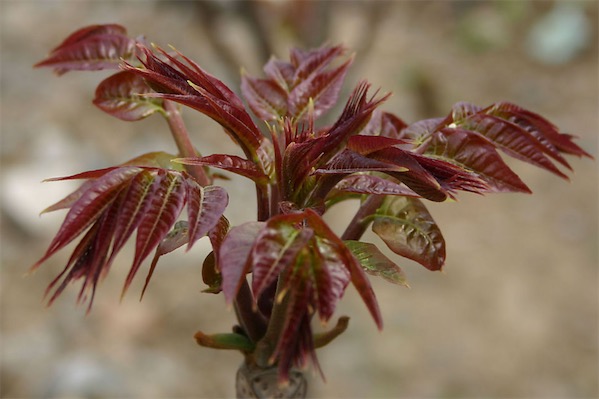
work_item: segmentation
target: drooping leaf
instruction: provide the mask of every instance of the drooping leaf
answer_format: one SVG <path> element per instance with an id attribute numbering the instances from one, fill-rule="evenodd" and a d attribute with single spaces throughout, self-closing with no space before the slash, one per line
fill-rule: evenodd
<path id="1" fill-rule="evenodd" d="M 185 183 L 187 194 L 187 204 L 189 223 L 189 233 L 188 250 L 200 238 L 204 236 L 216 226 L 228 204 L 228 194 L 224 188 L 216 186 L 207 186 L 203 187 L 199 184 L 189 178 Z"/>
<path id="2" fill-rule="evenodd" d="M 309 228 L 298 229 L 295 225 L 301 221 L 302 214 L 275 215 L 266 222 L 265 227 L 260 231 L 252 248 L 250 256 L 253 268 L 252 273 L 252 289 L 257 299 L 262 293 L 278 276 L 282 269 L 294 264 L 301 250 L 306 247 L 307 243 L 313 237 L 313 231 Z"/>
<path id="3" fill-rule="evenodd" d="M 159 170 L 156 179 L 157 189 L 152 198 L 147 210 L 140 220 L 136 240 L 136 248 L 133 263 L 124 284 L 123 294 L 126 292 L 142 262 L 161 241 L 166 235 L 174 224 L 183 207 L 186 200 L 185 195 L 185 187 L 181 175 Z"/>
<path id="4" fill-rule="evenodd" d="M 231 305 L 239 288 L 241 283 L 241 279 L 245 277 L 246 273 L 250 271 L 252 266 L 248 260 L 258 233 L 265 227 L 265 222 L 248 222 L 231 228 L 221 245 L 218 255 L 218 266 L 222 275 L 223 280 L 222 287 L 226 302 Z"/>
<path id="5" fill-rule="evenodd" d="M 440 270 L 445 262 L 445 242 L 438 226 L 422 202 L 416 198 L 393 196 L 388 196 L 374 216 L 372 229 L 387 245 L 393 252 L 413 260 L 432 270 Z"/>
<path id="6" fill-rule="evenodd" d="M 316 298 L 316 306 L 321 322 L 326 323 L 331 318 L 351 279 L 351 268 L 346 265 L 347 260 L 346 255 L 338 242 L 332 241 L 326 238 L 317 236 L 314 241 L 317 249 L 314 259 L 311 265 L 310 274 Z"/>
<path id="7" fill-rule="evenodd" d="M 148 272 L 144 286 L 142 290 L 140 298 L 142 299 L 147 288 L 156 266 L 160 257 L 177 249 L 189 242 L 189 227 L 187 221 L 180 221 L 175 224 L 173 228 L 163 239 L 157 247 Z"/>
<path id="8" fill-rule="evenodd" d="M 140 172 L 141 168 L 131 167 L 126 167 L 113 170 L 98 178 L 86 191 L 82 193 L 79 199 L 73 203 L 58 232 L 49 246 L 45 254 L 31 269 L 35 269 L 42 263 L 59 250 L 68 244 L 99 218 L 102 214 L 112 203 L 131 177 Z"/>
<path id="9" fill-rule="evenodd" d="M 142 95 L 151 92 L 150 88 L 140 76 L 130 71 L 122 71 L 105 79 L 97 87 L 93 103 L 105 112 L 113 116 L 126 121 L 134 121 L 143 119 L 157 112 L 165 112 L 162 106 L 162 100 L 144 96 Z"/>
<path id="10" fill-rule="evenodd" d="M 309 225 L 313 229 L 320 240 L 319 245 L 325 245 L 327 248 L 321 254 L 327 262 L 333 260 L 335 266 L 341 264 L 347 269 L 352 283 L 365 303 L 379 329 L 382 329 L 382 319 L 374 291 L 365 273 L 354 256 L 344 243 L 331 229 L 322 219 L 319 215 L 310 209 L 306 209 L 305 212 Z M 343 273 L 338 270 L 333 273 L 332 277 L 341 280 Z"/>
<path id="11" fill-rule="evenodd" d="M 87 293 L 91 293 L 90 306 L 97 283 L 108 271 L 116 256 L 137 229 L 136 250 L 134 260 L 126 280 L 123 292 L 129 287 L 143 260 L 158 246 L 157 252 L 146 282 L 147 286 L 159 256 L 189 242 L 190 235 L 182 229 L 175 229 L 175 236 L 167 236 L 190 196 L 197 200 L 196 193 L 192 193 L 187 187 L 198 185 L 188 173 L 151 166 L 136 166 L 126 165 L 87 172 L 54 180 L 64 180 L 89 177 L 82 187 L 53 206 L 51 210 L 70 208 L 63 224 L 44 255 L 31 269 L 37 268 L 44 261 L 88 229 L 84 236 L 73 252 L 63 272 L 51 283 L 49 290 L 64 278 L 50 299 L 51 303 L 69 283 L 83 277 L 84 281 L 80 292 L 80 301 L 87 300 Z M 204 208 L 195 210 L 196 205 L 189 205 L 194 210 L 190 213 L 195 225 L 195 239 L 209 232 L 214 235 L 214 240 L 218 241 L 218 236 L 223 234 L 217 226 L 226 202 L 221 200 L 221 189 L 208 185 L 200 199 Z M 139 163 L 155 164 L 164 161 L 163 153 L 155 156 L 139 157 Z"/>
<path id="12" fill-rule="evenodd" d="M 407 286 L 405 275 L 401 268 L 392 261 L 381 252 L 376 245 L 358 241 L 344 241 L 347 246 L 358 260 L 363 269 L 369 274 L 376 276 L 379 276 L 392 283 L 400 285 Z"/>
<path id="13" fill-rule="evenodd" d="M 115 24 L 107 25 L 94 25 L 83 28 L 75 32 L 53 50 L 49 56 L 35 65 L 35 67 L 53 67 L 56 74 L 61 75 L 69 71 L 78 70 L 118 69 L 121 59 L 131 59 L 135 52 L 136 41 L 127 37 L 125 28 Z"/>

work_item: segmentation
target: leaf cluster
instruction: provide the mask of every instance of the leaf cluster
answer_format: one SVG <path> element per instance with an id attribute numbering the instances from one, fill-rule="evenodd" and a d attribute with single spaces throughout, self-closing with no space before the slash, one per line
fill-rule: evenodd
<path id="1" fill-rule="evenodd" d="M 425 206 L 425 200 L 440 202 L 455 198 L 459 190 L 478 194 L 531 191 L 504 160 L 500 152 L 566 178 L 562 169 L 572 169 L 563 155 L 591 156 L 543 117 L 511 103 L 501 102 L 485 107 L 457 102 L 446 116 L 408 124 L 394 114 L 378 109 L 389 95 L 370 94 L 370 83 L 358 82 L 337 119 L 330 125 L 319 124 L 321 119 L 339 100 L 341 86 L 353 59 L 342 46 L 325 46 L 310 50 L 291 49 L 288 62 L 273 58 L 264 66 L 264 77 L 257 78 L 242 72 L 241 97 L 180 52 L 147 45 L 143 39 L 131 39 L 120 25 L 95 25 L 73 33 L 36 66 L 51 67 L 60 75 L 73 70 L 114 69 L 118 72 L 99 83 L 93 103 L 104 112 L 126 121 L 135 121 L 156 113 L 165 117 L 181 152 L 175 156 L 160 152 L 143 155 L 118 166 L 52 180 L 85 179 L 80 189 L 46 210 L 69 209 L 62 226 L 35 268 L 75 239 L 81 237 L 62 273 L 51 284 L 51 303 L 69 283 L 83 278 L 80 298 L 91 305 L 96 286 L 109 269 L 117 253 L 136 231 L 134 260 L 124 285 L 125 291 L 147 257 L 155 251 L 146 286 L 159 257 L 185 244 L 189 248 L 199 239 L 207 235 L 213 249 L 204 262 L 202 275 L 210 293 L 223 293 L 226 303 L 235 307 L 240 324 L 232 334 L 195 334 L 199 344 L 215 347 L 239 349 L 261 366 L 277 364 L 283 381 L 291 368 L 311 360 L 317 365 L 314 348 L 327 343 L 348 325 L 345 317 L 326 335 L 313 335 L 311 325 L 314 315 L 327 324 L 350 282 L 354 286 L 380 329 L 383 323 L 367 273 L 400 285 L 407 285 L 403 271 L 373 243 L 359 241 L 369 225 L 392 252 L 415 261 L 432 270 L 440 270 L 445 262 L 446 250 L 442 232 Z M 215 120 L 243 151 L 244 157 L 227 154 L 200 155 L 190 144 L 175 103 L 191 108 Z M 218 170 L 238 175 L 254 182 L 258 203 L 256 220 L 231 227 L 223 215 L 229 199 L 225 190 L 213 183 L 220 176 Z M 343 233 L 335 233 L 322 217 L 335 203 L 358 198 L 361 205 Z M 265 129 L 259 129 L 254 119 L 261 120 Z"/>

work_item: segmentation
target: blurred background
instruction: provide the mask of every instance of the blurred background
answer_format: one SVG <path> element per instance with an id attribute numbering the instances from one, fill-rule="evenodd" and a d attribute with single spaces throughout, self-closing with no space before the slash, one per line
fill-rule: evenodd
<path id="1" fill-rule="evenodd" d="M 74 301 L 79 287 L 71 286 L 50 309 L 43 304 L 43 290 L 69 259 L 65 249 L 30 276 L 22 276 L 44 252 L 65 213 L 37 216 L 41 210 L 76 188 L 68 182 L 40 184 L 42 179 L 113 165 L 152 150 L 176 151 L 163 120 L 156 115 L 138 123 L 124 123 L 95 109 L 91 102 L 96 85 L 109 73 L 71 73 L 57 79 L 49 70 L 35 70 L 31 67 L 74 30 L 92 23 L 118 23 L 127 27 L 131 36 L 143 35 L 162 46 L 170 44 L 237 89 L 240 66 L 256 76 L 271 55 L 286 59 L 289 47 L 342 43 L 358 55 L 344 86 L 347 94 L 361 77 L 394 94 L 383 106 L 409 122 L 446 114 L 455 101 L 468 101 L 483 106 L 499 101 L 511 101 L 545 116 L 566 132 L 580 137 L 578 143 L 597 158 L 599 123 L 598 3 L 594 1 L 361 1 L 203 1 L 0 1 L 1 45 L 1 168 L 0 172 L 1 248 L 1 330 L 0 397 L 5 398 L 213 398 L 234 396 L 234 373 L 241 360 L 239 354 L 197 347 L 192 336 L 198 328 L 208 333 L 229 331 L 234 319 L 221 297 L 202 293 L 200 266 L 208 246 L 197 245 L 190 255 L 180 251 L 163 257 L 142 303 L 138 301 L 144 270 L 121 303 L 118 297 L 132 258 L 132 247 L 127 247 L 100 288 L 90 315 Z M 490 196 L 462 195 L 457 203 L 431 204 L 429 208 L 444 233 L 449 251 L 443 273 L 433 273 L 407 260 L 397 260 L 406 272 L 411 290 L 373 279 L 386 328 L 379 333 L 355 291 L 349 288 L 337 315 L 351 315 L 349 331 L 317 354 L 328 381 L 312 377 L 310 396 L 325 398 L 589 398 L 598 396 L 598 164 L 588 159 L 570 159 L 575 172 L 568 183 L 534 167 L 509 161 L 535 194 Z M 201 153 L 236 151 L 217 125 L 202 116 L 186 110 L 184 117 Z M 253 219 L 251 185 L 237 179 L 223 183 L 233 198 L 226 215 L 234 224 Z M 352 209 L 340 208 L 328 219 L 341 228 Z"/>

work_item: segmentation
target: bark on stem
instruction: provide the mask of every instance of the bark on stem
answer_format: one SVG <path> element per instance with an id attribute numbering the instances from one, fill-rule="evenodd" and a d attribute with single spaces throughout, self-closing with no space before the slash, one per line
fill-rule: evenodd
<path id="1" fill-rule="evenodd" d="M 341 237 L 344 240 L 359 240 L 362 236 L 370 223 L 367 218 L 376 212 L 384 200 L 384 196 L 371 194 L 361 205 L 358 211 L 354 216 Z"/>
<path id="2" fill-rule="evenodd" d="M 164 100 L 163 104 L 166 112 L 166 119 L 170 129 L 172 136 L 182 157 L 195 157 L 199 156 L 190 139 L 180 111 L 177 104 L 168 100 Z M 196 179 L 201 186 L 206 186 L 211 183 L 210 179 L 206 174 L 202 166 L 196 165 L 185 165 L 187 172 Z"/>

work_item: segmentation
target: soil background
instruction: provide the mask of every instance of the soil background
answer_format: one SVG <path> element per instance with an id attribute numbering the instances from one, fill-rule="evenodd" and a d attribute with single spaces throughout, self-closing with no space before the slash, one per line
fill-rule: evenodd
<path id="1" fill-rule="evenodd" d="M 579 136 L 579 144 L 596 157 L 599 122 L 598 2 L 486 1 L 309 2 L 221 3 L 132 1 L 0 1 L 1 45 L 1 302 L 0 397 L 5 398 L 217 398 L 233 396 L 234 372 L 242 358 L 236 353 L 203 349 L 195 345 L 192 334 L 200 329 L 208 333 L 229 331 L 235 315 L 225 309 L 223 297 L 202 293 L 200 266 L 208 246 L 199 244 L 189 255 L 178 251 L 161 259 L 144 300 L 138 301 L 144 270 L 121 303 L 118 297 L 134 251 L 129 245 L 99 288 L 91 314 L 75 304 L 78 286 L 70 287 L 51 308 L 44 307 L 43 290 L 69 258 L 65 249 L 30 276 L 22 276 L 44 251 L 65 214 L 38 215 L 40 211 L 75 188 L 69 183 L 39 183 L 45 178 L 113 165 L 152 150 L 175 151 L 164 122 L 157 115 L 137 123 L 124 123 L 98 111 L 91 103 L 95 86 L 107 73 L 71 73 L 58 78 L 49 71 L 31 68 L 76 28 L 93 23 L 119 23 L 161 45 L 172 44 L 212 73 L 237 88 L 239 65 L 256 76 L 269 51 L 284 59 L 290 46 L 316 45 L 324 39 L 356 51 L 356 62 L 345 83 L 346 93 L 363 77 L 394 95 L 383 107 L 409 122 L 446 114 L 455 101 L 468 101 L 483 106 L 499 101 L 511 101 L 546 116 L 564 131 Z M 312 376 L 310 397 L 329 398 L 598 398 L 598 164 L 588 159 L 570 159 L 575 172 L 569 182 L 525 164 L 509 161 L 535 194 L 480 196 L 463 194 L 457 203 L 430 204 L 429 208 L 444 233 L 448 247 L 447 262 L 443 273 L 433 273 L 407 260 L 397 259 L 407 274 L 410 290 L 372 279 L 386 324 L 379 333 L 355 291 L 350 286 L 337 314 L 352 316 L 348 331 L 318 354 L 327 381 Z M 188 110 L 184 114 L 196 144 L 203 154 L 237 151 L 215 123 Z M 252 186 L 236 178 L 223 184 L 233 197 L 226 216 L 235 224 L 254 218 Z M 558 7 L 575 7 L 582 23 L 547 23 Z M 579 32 L 579 42 L 558 46 L 545 57 L 537 55 L 549 39 Z M 340 229 L 349 219 L 352 206 L 338 209 L 328 219 Z M 540 39 L 533 34 L 543 24 L 549 26 Z"/>

